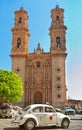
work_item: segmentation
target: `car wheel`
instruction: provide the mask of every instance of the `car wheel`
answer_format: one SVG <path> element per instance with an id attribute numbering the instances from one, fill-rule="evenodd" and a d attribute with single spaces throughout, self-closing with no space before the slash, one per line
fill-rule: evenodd
<path id="1" fill-rule="evenodd" d="M 33 119 L 29 119 L 25 122 L 24 126 L 26 130 L 33 130 L 35 127 L 35 120 Z"/>
<path id="2" fill-rule="evenodd" d="M 69 120 L 68 119 L 64 119 L 62 122 L 61 126 L 64 128 L 68 128 L 69 126 Z"/>

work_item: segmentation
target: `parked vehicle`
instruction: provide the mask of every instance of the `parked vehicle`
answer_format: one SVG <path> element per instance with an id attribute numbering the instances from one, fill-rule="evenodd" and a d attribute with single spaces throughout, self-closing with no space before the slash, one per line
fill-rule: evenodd
<path id="1" fill-rule="evenodd" d="M 4 105 L 0 107 L 0 117 L 8 117 L 12 118 L 16 115 L 16 111 L 12 108 L 14 107 L 7 104 L 4 104 Z"/>
<path id="2" fill-rule="evenodd" d="M 62 113 L 66 114 L 67 115 L 75 115 L 75 111 L 72 107 L 68 106 L 69 107 L 65 107 L 61 109 Z"/>
<path id="3" fill-rule="evenodd" d="M 68 128 L 70 123 L 70 117 L 62 113 L 58 112 L 56 112 L 56 111 L 51 105 L 43 104 L 35 104 L 28 106 L 21 112 L 17 115 L 16 115 L 15 119 L 10 122 L 13 124 L 17 124 L 21 127 L 23 127 L 27 130 L 32 130 L 36 127 L 51 126 L 60 126 L 64 128 Z"/>

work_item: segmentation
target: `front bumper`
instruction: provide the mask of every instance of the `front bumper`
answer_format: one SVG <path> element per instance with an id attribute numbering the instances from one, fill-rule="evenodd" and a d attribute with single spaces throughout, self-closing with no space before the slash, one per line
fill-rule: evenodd
<path id="1" fill-rule="evenodd" d="M 19 120 L 15 119 L 11 121 L 11 125 L 23 125 L 25 122 L 25 120 L 21 120 L 17 119 Z"/>

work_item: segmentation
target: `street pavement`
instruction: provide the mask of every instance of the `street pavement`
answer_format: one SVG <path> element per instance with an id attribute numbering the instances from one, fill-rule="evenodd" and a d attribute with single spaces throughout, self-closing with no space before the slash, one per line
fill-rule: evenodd
<path id="1" fill-rule="evenodd" d="M 82 120 L 82 115 L 81 115 L 75 114 L 77 115 L 69 115 L 72 120 Z"/>
<path id="2" fill-rule="evenodd" d="M 72 119 L 70 125 L 68 129 L 62 129 L 61 127 L 57 127 L 43 128 L 37 128 L 34 130 L 82 130 L 82 120 L 80 119 Z M 5 119 L 0 118 L 0 130 L 25 130 L 23 129 L 25 128 L 21 129 L 17 126 L 15 125 L 16 126 L 12 126 L 10 122 L 11 122 L 12 119 L 4 118 Z"/>

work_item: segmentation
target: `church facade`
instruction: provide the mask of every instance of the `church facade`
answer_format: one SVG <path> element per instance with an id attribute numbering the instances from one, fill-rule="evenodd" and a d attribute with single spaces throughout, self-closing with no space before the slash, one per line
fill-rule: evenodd
<path id="1" fill-rule="evenodd" d="M 28 31 L 28 12 L 21 8 L 17 11 L 15 11 L 15 19 L 14 26 L 12 29 L 12 48 L 11 52 L 12 66 L 12 70 L 21 76 L 22 78 L 24 90 L 24 94 L 22 98 L 21 102 L 23 106 L 30 104 L 37 103 L 45 103 L 47 102 L 52 105 L 56 107 L 61 107 L 65 105 L 66 101 L 66 93 L 67 89 L 66 84 L 66 79 L 65 62 L 67 54 L 66 51 L 66 31 L 67 27 L 64 24 L 64 9 L 60 8 L 57 4 L 55 8 L 51 10 L 51 25 L 49 29 L 50 43 L 50 51 L 48 52 L 44 52 L 42 48 L 41 50 L 40 44 L 38 42 L 37 48 L 33 51 L 35 52 L 28 52 L 29 47 L 28 49 L 29 39 L 30 35 Z"/>

